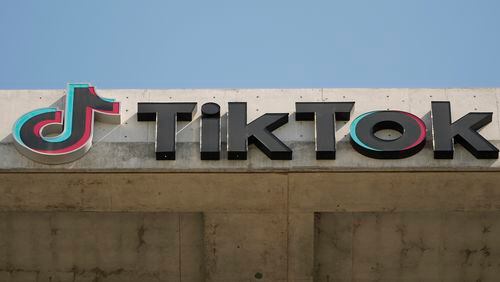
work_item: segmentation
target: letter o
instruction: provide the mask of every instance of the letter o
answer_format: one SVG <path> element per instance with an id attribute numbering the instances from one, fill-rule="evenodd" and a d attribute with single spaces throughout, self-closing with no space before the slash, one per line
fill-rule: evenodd
<path id="1" fill-rule="evenodd" d="M 400 111 L 372 111 L 361 115 L 354 119 L 350 127 L 351 144 L 355 150 L 364 155 L 371 158 L 382 159 L 399 159 L 409 157 L 417 153 L 425 146 L 426 138 L 426 127 L 423 121 L 419 118 L 411 113 Z M 379 138 L 375 134 L 376 132 L 385 129 L 390 129 L 395 130 L 401 133 L 400 137 L 393 140 L 387 140 Z"/>

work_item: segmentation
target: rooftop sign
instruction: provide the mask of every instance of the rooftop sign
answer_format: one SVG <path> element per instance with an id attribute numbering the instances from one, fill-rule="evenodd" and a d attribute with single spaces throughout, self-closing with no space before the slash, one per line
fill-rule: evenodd
<path id="1" fill-rule="evenodd" d="M 353 118 L 350 127 L 350 143 L 356 151 L 370 158 L 379 159 L 398 159 L 411 157 L 416 154 L 425 146 L 427 127 L 421 118 L 411 113 L 399 110 L 383 110 L 367 111 L 352 118 L 352 112 L 357 103 L 350 101 L 295 102 L 295 121 L 310 121 L 315 131 L 315 144 L 316 160 L 335 159 L 337 142 L 335 138 L 336 126 L 339 121 L 349 121 Z M 15 122 L 12 133 L 16 147 L 20 153 L 37 162 L 55 164 L 71 162 L 83 156 L 91 148 L 94 124 L 94 119 L 110 123 L 120 123 L 120 103 L 113 100 L 99 97 L 94 88 L 87 84 L 70 84 L 67 93 L 65 110 L 54 108 L 37 109 L 22 116 Z M 227 102 L 227 143 L 226 147 L 228 160 L 247 160 L 248 146 L 254 144 L 272 160 L 290 160 L 294 158 L 292 149 L 272 132 L 289 124 L 289 113 L 263 113 L 251 122 L 247 121 L 247 102 Z M 498 159 L 498 149 L 477 131 L 492 121 L 493 112 L 469 112 L 453 122 L 451 113 L 452 107 L 450 101 L 431 101 L 430 105 L 434 159 L 452 159 L 454 155 L 454 144 L 458 143 L 470 152 L 476 159 Z M 181 102 L 139 102 L 137 104 L 137 119 L 140 123 L 156 122 L 155 151 L 157 160 L 176 160 L 176 147 L 177 125 L 179 121 L 191 121 L 199 105 L 197 101 Z M 200 137 L 200 160 L 220 160 L 222 151 L 221 124 L 222 117 L 220 104 L 211 102 L 201 104 Z M 390 140 L 378 137 L 377 132 L 387 129 L 398 131 L 401 136 Z"/>

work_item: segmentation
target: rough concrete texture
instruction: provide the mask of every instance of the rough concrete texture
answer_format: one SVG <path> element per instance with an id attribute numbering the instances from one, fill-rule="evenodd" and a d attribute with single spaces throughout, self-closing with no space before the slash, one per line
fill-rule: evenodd
<path id="1" fill-rule="evenodd" d="M 240 214 L 236 213 L 228 214 L 219 214 L 207 213 L 205 217 L 205 246 L 207 277 L 207 281 L 251 281 L 255 280 L 272 281 L 287 281 L 287 225 L 286 214 L 258 214 L 252 213 Z"/>
<path id="2" fill-rule="evenodd" d="M 363 211 L 493 211 L 500 209 L 500 174 L 493 172 L 365 172 L 345 173 L 226 173 L 202 173 L 198 174 L 178 173 L 127 174 L 123 173 L 72 173 L 68 174 L 48 173 L 0 173 L 0 210 L 7 211 L 33 210 L 46 211 L 127 211 L 150 212 L 230 212 L 277 213 L 290 211 L 296 213 Z"/>
<path id="3" fill-rule="evenodd" d="M 202 215 L 194 213 L 101 213 L 87 212 L 83 213 L 65 212 L 0 212 L 0 281 L 153 281 L 202 281 L 204 276 L 203 259 Z"/>
<path id="4" fill-rule="evenodd" d="M 499 212 L 404 212 L 400 213 L 317 213 L 315 221 L 315 281 L 497 281 L 500 274 L 500 241 Z"/>
<path id="5" fill-rule="evenodd" d="M 0 244 L 0 281 L 252 281 L 465 281 L 494 281 L 500 274 L 500 248 L 498 218 L 500 214 L 500 174 L 493 172 L 319 172 L 313 173 L 0 173 Z"/>
<path id="6" fill-rule="evenodd" d="M 161 171 L 219 171 L 223 172 L 274 171 L 325 171 L 378 170 L 399 171 L 418 170 L 422 171 L 437 170 L 500 170 L 500 160 L 477 160 L 467 151 L 457 144 L 454 160 L 434 160 L 432 152 L 431 126 L 430 119 L 431 101 L 450 101 L 454 121 L 469 112 L 480 111 L 493 112 L 493 121 L 479 132 L 500 148 L 500 134 L 498 101 L 500 96 L 500 89 L 484 89 L 243 89 L 209 90 L 197 89 L 169 90 L 111 90 L 97 89 L 97 93 L 104 97 L 115 98 L 122 103 L 122 125 L 96 123 L 93 148 L 87 155 L 73 163 L 53 166 L 34 163 L 17 152 L 12 143 L 11 129 L 15 120 L 28 111 L 51 106 L 64 107 L 64 90 L 0 90 L 0 154 L 4 161 L 0 162 L 0 171 Z M 314 150 L 314 123 L 309 121 L 295 121 L 295 102 L 310 102 L 355 101 L 355 105 L 352 119 L 367 111 L 390 109 L 408 111 L 422 118 L 428 127 L 427 147 L 415 156 L 402 160 L 384 161 L 367 158 L 354 151 L 349 143 L 349 122 L 338 122 L 336 136 L 338 143 L 337 160 L 316 160 Z M 204 102 L 216 101 L 221 107 L 223 148 L 226 142 L 227 102 L 247 102 L 248 122 L 267 112 L 289 112 L 289 123 L 275 130 L 275 134 L 294 150 L 292 161 L 271 161 L 251 144 L 248 161 L 229 161 L 224 148 L 221 161 L 201 161 L 199 155 L 200 107 Z M 198 109 L 192 122 L 179 122 L 177 137 L 177 161 L 156 161 L 154 152 L 155 122 L 137 122 L 137 102 L 198 102 Z"/>

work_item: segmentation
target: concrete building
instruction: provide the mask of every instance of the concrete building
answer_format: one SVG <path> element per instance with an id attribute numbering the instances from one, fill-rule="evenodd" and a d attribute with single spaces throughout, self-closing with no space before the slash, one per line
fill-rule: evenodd
<path id="1" fill-rule="evenodd" d="M 453 122 L 470 112 L 491 112 L 493 120 L 477 131 L 496 147 L 500 146 L 499 89 L 277 89 L 179 90 L 96 90 L 99 97 L 114 98 L 120 102 L 120 124 L 95 122 L 90 150 L 76 160 L 60 164 L 44 164 L 26 157 L 14 144 L 13 126 L 21 116 L 35 109 L 53 107 L 65 110 L 66 90 L 0 90 L 0 281 L 296 281 L 498 281 L 500 274 L 500 164 L 497 158 L 478 159 L 461 145 L 456 143 L 453 159 L 434 159 L 431 114 L 431 101 L 449 101 Z M 358 153 L 350 143 L 350 127 L 353 119 L 364 113 L 377 110 L 398 110 L 411 113 L 423 120 L 427 128 L 425 147 L 413 156 L 400 159 L 374 159 Z M 247 102 L 248 123 L 266 113 L 289 113 L 289 121 L 272 132 L 294 152 L 291 160 L 272 160 L 254 145 L 249 145 L 248 160 L 227 160 L 227 114 L 229 102 Z M 156 122 L 138 121 L 137 112 L 139 102 L 197 102 L 192 121 L 177 121 L 176 160 L 155 160 Z M 296 120 L 296 102 L 349 102 L 355 102 L 350 121 L 336 121 L 336 159 L 317 160 L 315 150 L 315 122 Z M 207 102 L 214 102 L 221 106 L 221 131 L 222 147 L 220 160 L 200 160 L 200 107 Z"/>

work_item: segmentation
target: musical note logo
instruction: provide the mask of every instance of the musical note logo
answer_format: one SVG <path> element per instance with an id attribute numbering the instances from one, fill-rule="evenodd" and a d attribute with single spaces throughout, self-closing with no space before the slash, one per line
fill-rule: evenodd
<path id="1" fill-rule="evenodd" d="M 94 119 L 108 123 L 120 124 L 120 103 L 110 99 L 100 97 L 95 93 L 95 88 L 87 84 L 69 84 L 66 97 L 66 106 L 65 111 L 54 108 L 43 108 L 32 111 L 19 118 L 15 123 L 13 129 L 14 142 L 18 151 L 27 157 L 35 161 L 48 164 L 60 164 L 74 161 L 84 155 L 91 148 L 93 133 Z"/>

